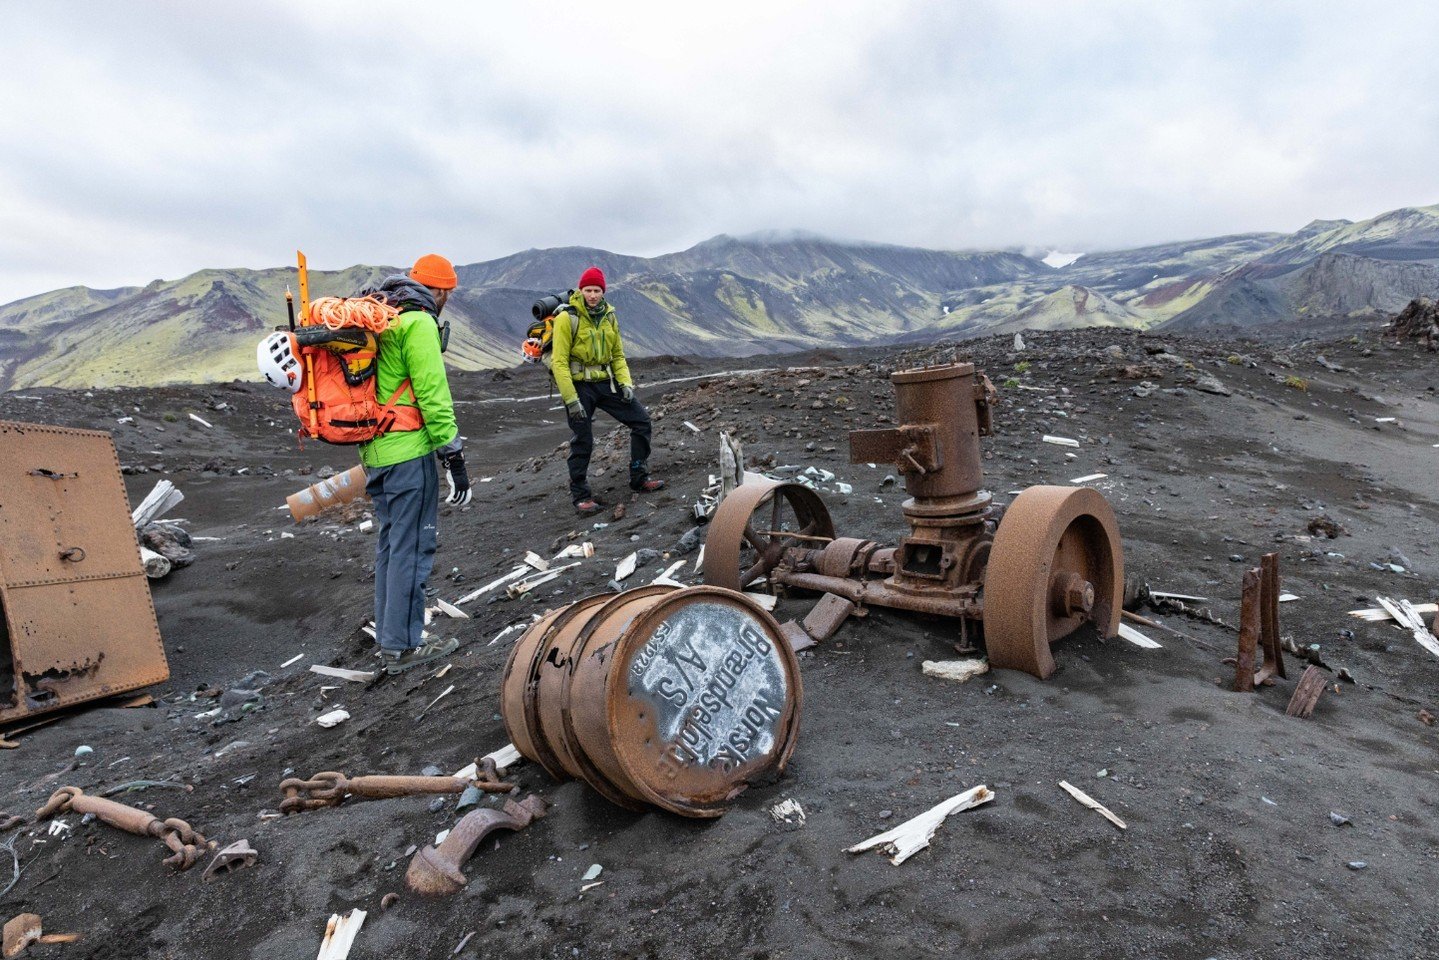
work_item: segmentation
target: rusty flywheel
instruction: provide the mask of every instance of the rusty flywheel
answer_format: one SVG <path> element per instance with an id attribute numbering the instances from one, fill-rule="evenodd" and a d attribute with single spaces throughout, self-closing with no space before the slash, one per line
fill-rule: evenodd
<path id="1" fill-rule="evenodd" d="M 804 485 L 765 479 L 747 482 L 734 489 L 723 501 L 712 519 L 706 543 L 703 568 L 705 583 L 735 590 L 743 590 L 774 570 L 789 547 L 821 547 L 835 538 L 835 531 L 829 512 L 817 493 Z"/>
<path id="2" fill-rule="evenodd" d="M 996 533 L 984 579 L 983 608 L 985 644 L 990 662 L 995 667 L 1019 669 L 1045 679 L 1056 669 L 1049 646 L 1090 621 L 1106 638 L 1118 632 L 1123 585 L 1123 554 L 1118 528 L 1112 509 L 1101 494 L 1089 488 L 1038 486 L 1023 490 L 1009 506 Z"/>

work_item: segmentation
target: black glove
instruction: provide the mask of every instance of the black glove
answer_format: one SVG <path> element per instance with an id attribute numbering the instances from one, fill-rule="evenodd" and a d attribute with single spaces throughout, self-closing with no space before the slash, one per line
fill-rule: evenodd
<path id="1" fill-rule="evenodd" d="M 567 402 L 565 406 L 568 418 L 572 420 L 578 421 L 586 419 L 585 411 L 581 403 L 576 399 L 575 401 Z"/>
<path id="2" fill-rule="evenodd" d="M 634 388 L 630 385 L 621 385 L 620 391 L 623 399 L 627 402 L 631 402 L 634 397 Z"/>
<path id="3" fill-rule="evenodd" d="M 451 452 L 441 452 L 438 457 L 446 472 L 446 478 L 450 491 L 444 502 L 457 506 L 467 505 L 472 499 L 473 493 L 468 476 L 462 450 L 455 450 Z"/>

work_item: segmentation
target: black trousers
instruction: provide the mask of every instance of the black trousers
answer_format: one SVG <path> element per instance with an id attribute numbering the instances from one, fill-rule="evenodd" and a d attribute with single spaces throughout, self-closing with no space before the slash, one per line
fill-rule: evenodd
<path id="1" fill-rule="evenodd" d="M 636 489 L 648 479 L 647 462 L 650 454 L 652 426 L 647 411 L 638 400 L 625 401 L 617 388 L 612 390 L 609 381 L 591 382 L 577 381 L 575 385 L 579 401 L 584 408 L 585 418 L 581 421 L 569 420 L 572 431 L 568 461 L 572 502 L 578 503 L 591 498 L 592 494 L 586 477 L 593 449 L 593 433 L 592 422 L 595 411 L 600 409 L 630 429 L 630 486 Z"/>

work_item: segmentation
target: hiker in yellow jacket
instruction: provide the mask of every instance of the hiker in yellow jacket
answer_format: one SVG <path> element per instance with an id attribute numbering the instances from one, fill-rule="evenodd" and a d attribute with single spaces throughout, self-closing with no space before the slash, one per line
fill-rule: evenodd
<path id="1" fill-rule="evenodd" d="M 599 408 L 630 429 L 629 484 L 634 491 L 648 493 L 664 488 L 665 481 L 649 477 L 648 464 L 652 428 L 648 413 L 634 395 L 634 387 L 624 352 L 614 308 L 605 300 L 606 284 L 602 270 L 592 266 L 581 274 L 578 291 L 571 296 L 568 311 L 573 314 L 573 322 L 562 314 L 555 322 L 552 338 L 551 370 L 567 412 L 572 432 L 568 462 L 571 496 L 578 514 L 586 515 L 598 512 L 602 507 L 589 488 L 587 473 L 593 447 L 592 417 Z"/>

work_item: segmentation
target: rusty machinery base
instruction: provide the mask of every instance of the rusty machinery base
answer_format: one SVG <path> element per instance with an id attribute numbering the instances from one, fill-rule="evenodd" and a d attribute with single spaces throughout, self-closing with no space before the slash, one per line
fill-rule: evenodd
<path id="1" fill-rule="evenodd" d="M 741 590 L 765 579 L 771 585 L 835 595 L 862 607 L 881 606 L 959 619 L 961 641 L 982 635 L 991 664 L 1048 678 L 1055 668 L 1049 645 L 1090 622 L 1104 637 L 1118 631 L 1123 583 L 1122 545 L 1113 512 L 1101 494 L 1089 488 L 1038 486 L 1025 489 L 997 519 L 982 484 L 980 437 L 992 435 L 993 386 L 969 363 L 894 372 L 900 428 L 850 432 L 851 462 L 891 463 L 903 474 L 910 497 L 902 507 L 910 532 L 893 548 L 868 540 L 838 536 L 820 495 L 804 485 L 770 480 L 742 484 L 723 501 L 711 524 L 704 565 L 706 583 Z"/>

